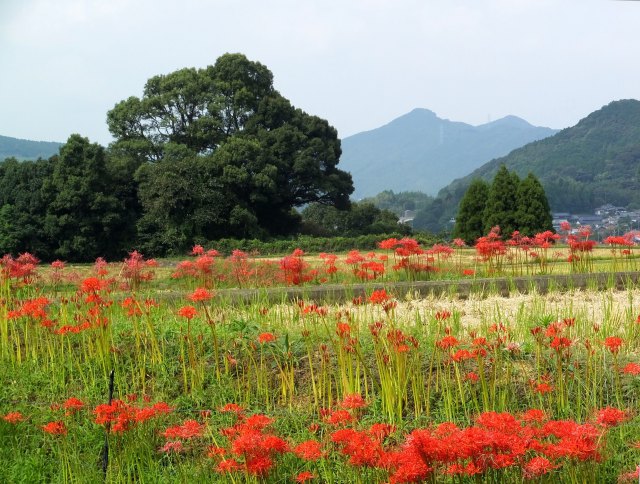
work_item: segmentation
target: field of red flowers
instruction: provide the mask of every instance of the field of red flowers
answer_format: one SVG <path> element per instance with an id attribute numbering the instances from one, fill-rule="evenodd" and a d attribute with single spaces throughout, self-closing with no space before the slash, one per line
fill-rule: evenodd
<path id="1" fill-rule="evenodd" d="M 636 482 L 640 460 L 640 430 L 637 414 L 640 384 L 640 290 L 630 287 L 622 293 L 574 293 L 568 303 L 554 294 L 536 297 L 509 312 L 508 301 L 472 300 L 473 311 L 454 299 L 418 301 L 393 293 L 391 281 L 431 277 L 547 273 L 561 266 L 582 273 L 599 264 L 610 269 L 635 268 L 631 239 L 608 240 L 607 257 L 597 257 L 586 233 L 568 236 L 566 246 L 556 246 L 553 233 L 526 240 L 516 235 L 504 242 L 495 230 L 471 249 L 456 244 L 425 249 L 409 239 L 381 241 L 379 252 L 308 256 L 299 251 L 278 259 L 262 259 L 237 251 L 227 257 L 196 245 L 190 258 L 175 264 L 146 260 L 135 251 L 125 262 L 109 264 L 99 259 L 92 267 L 67 267 L 59 260 L 45 267 L 29 254 L 1 259 L 0 269 L 0 482 L 389 482 Z M 325 280 L 344 283 L 367 280 L 390 284 L 341 305 L 309 300 L 267 305 L 258 294 L 253 302 L 230 304 L 217 296 L 219 287 L 320 284 Z"/>

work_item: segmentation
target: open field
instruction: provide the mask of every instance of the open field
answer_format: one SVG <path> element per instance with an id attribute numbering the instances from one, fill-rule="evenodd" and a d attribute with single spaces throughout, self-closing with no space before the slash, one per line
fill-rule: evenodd
<path id="1" fill-rule="evenodd" d="M 16 262 L 11 273 L 5 259 L 0 298 L 0 482 L 306 482 L 612 482 L 629 479 L 640 461 L 640 428 L 637 414 L 640 384 L 640 288 L 630 280 L 623 289 L 607 286 L 551 292 L 472 293 L 460 300 L 455 291 L 437 296 L 419 296 L 393 283 L 419 278 L 419 274 L 389 270 L 342 303 L 305 299 L 272 303 L 258 290 L 252 300 L 231 302 L 224 294 L 224 286 L 253 287 L 243 274 L 259 275 L 254 261 L 200 263 L 211 272 L 192 271 L 176 279 L 174 264 L 150 263 L 141 258 L 134 263 L 72 267 L 42 267 Z M 297 282 L 289 278 L 314 270 L 311 259 L 293 255 L 269 264 L 274 285 Z M 348 263 L 334 276 L 337 281 L 363 282 Z M 623 260 L 602 257 L 602 267 L 624 269 Z M 323 283 L 299 280 L 310 287 Z M 447 264 L 458 267 L 453 254 Z M 194 268 L 201 254 L 190 259 Z M 115 380 L 110 396 L 110 374 Z"/>

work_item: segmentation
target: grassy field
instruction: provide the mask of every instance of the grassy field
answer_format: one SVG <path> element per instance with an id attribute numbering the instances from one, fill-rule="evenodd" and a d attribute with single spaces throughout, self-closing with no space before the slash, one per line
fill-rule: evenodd
<path id="1" fill-rule="evenodd" d="M 639 479 L 632 476 L 640 459 L 640 430 L 637 413 L 640 382 L 640 289 L 629 283 L 628 288 L 500 295 L 485 292 L 460 299 L 454 294 L 419 298 L 409 291 L 394 292 L 394 281 L 452 277 L 464 278 L 512 276 L 535 266 L 514 262 L 489 269 L 489 261 L 478 261 L 468 248 L 437 261 L 434 254 L 413 257 L 411 262 L 440 268 L 434 271 L 392 270 L 403 259 L 382 251 L 353 264 L 354 253 L 336 255 L 334 272 L 320 273 L 328 257 L 294 255 L 268 261 L 236 255 L 236 261 L 219 257 L 195 270 L 203 253 L 189 258 L 190 269 L 175 279 L 179 261 L 130 260 L 126 263 L 55 267 L 4 260 L 0 300 L 0 482 L 364 482 L 612 482 Z M 361 264 L 378 260 L 386 269 L 372 280 L 384 287 L 338 304 L 315 299 L 270 303 L 258 295 L 252 302 L 232 304 L 217 294 L 222 288 L 291 285 L 322 285 L 321 279 L 344 284 L 362 282 Z M 592 270 L 632 269 L 636 259 L 615 257 L 607 249 L 591 253 Z M 537 272 L 576 271 L 576 266 L 558 261 Z M 474 263 L 474 275 L 462 275 Z"/>

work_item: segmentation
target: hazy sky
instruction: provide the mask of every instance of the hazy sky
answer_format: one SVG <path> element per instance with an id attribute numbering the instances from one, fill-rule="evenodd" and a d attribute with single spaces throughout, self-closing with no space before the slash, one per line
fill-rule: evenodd
<path id="1" fill-rule="evenodd" d="M 226 52 L 240 52 L 264 64 L 273 72 L 275 87 L 297 107 L 329 120 L 343 137 L 380 126 L 416 107 L 429 108 L 444 118 L 478 125 L 512 113 L 534 124 L 558 128 L 572 126 L 581 118 L 613 100 L 640 97 L 640 2 L 597 0 L 0 0 L 0 134 L 21 138 L 62 141 L 75 131 L 105 145 L 111 140 L 106 125 L 106 113 L 117 102 L 133 95 L 140 96 L 147 78 L 184 67 L 206 67 Z"/>

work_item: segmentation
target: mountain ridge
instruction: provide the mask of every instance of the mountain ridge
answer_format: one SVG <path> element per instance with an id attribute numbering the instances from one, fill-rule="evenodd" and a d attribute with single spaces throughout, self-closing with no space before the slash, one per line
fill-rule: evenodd
<path id="1" fill-rule="evenodd" d="M 11 137 L 0 135 L 0 161 L 12 157 L 24 160 L 28 159 L 47 158 L 57 153 L 62 143 L 46 141 L 37 141 Z"/>
<path id="2" fill-rule="evenodd" d="M 341 169 L 351 172 L 354 179 L 355 191 L 353 197 L 357 199 L 374 195 L 385 190 L 402 191 L 421 191 L 432 195 L 455 179 L 465 175 L 489 160 L 502 155 L 533 140 L 550 136 L 558 131 L 550 128 L 537 127 L 516 116 L 510 115 L 491 122 L 475 126 L 462 122 L 439 118 L 434 111 L 424 108 L 416 108 L 394 119 L 385 125 L 344 138 L 342 144 Z"/>
<path id="3" fill-rule="evenodd" d="M 571 127 L 562 130 L 550 137 L 532 142 L 514 150 L 506 156 L 493 159 L 465 176 L 455 180 L 440 190 L 430 210 L 416 217 L 417 226 L 423 225 L 433 230 L 443 228 L 451 217 L 455 216 L 459 202 L 473 178 L 482 178 L 490 182 L 502 163 L 522 177 L 531 172 L 539 178 L 546 191 L 552 210 L 564 212 L 587 213 L 606 203 L 633 208 L 640 208 L 640 101 L 632 99 L 614 101 L 591 113 Z M 436 218 L 435 206 L 439 212 Z"/>

